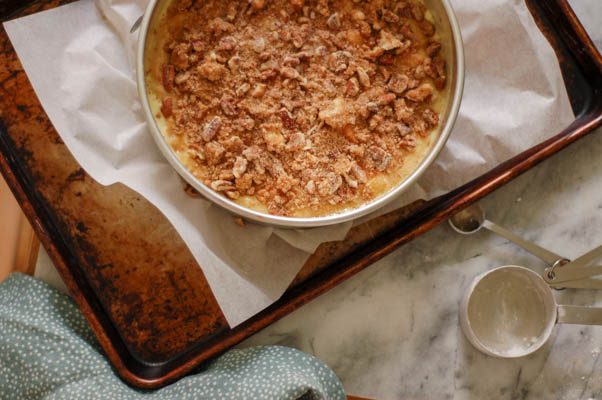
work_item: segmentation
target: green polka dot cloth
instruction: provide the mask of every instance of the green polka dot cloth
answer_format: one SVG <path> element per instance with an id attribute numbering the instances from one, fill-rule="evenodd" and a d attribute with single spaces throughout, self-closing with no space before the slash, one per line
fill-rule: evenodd
<path id="1" fill-rule="evenodd" d="M 124 400 L 203 399 L 219 400 L 256 399 L 301 399 L 305 400 L 346 399 L 341 384 L 332 371 L 316 358 L 294 349 L 278 346 L 233 350 L 215 360 L 202 371 L 156 391 L 139 391 L 128 386 L 115 375 L 83 317 L 71 299 L 40 281 L 21 274 L 13 274 L 0 285 L 0 400 L 21 399 L 25 400 L 46 399 Z"/>

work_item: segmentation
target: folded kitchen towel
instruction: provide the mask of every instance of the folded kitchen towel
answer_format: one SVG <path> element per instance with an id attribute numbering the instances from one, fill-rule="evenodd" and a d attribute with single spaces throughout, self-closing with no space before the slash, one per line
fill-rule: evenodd
<path id="1" fill-rule="evenodd" d="M 298 350 L 277 346 L 233 350 L 213 361 L 200 372 L 184 378 L 170 386 L 154 391 L 139 391 L 128 386 L 117 377 L 101 350 L 84 318 L 72 300 L 39 280 L 20 274 L 13 274 L 0 285 L 0 399 L 70 399 L 144 399 L 229 399 L 346 399 L 341 384 L 333 372 L 319 360 Z"/>

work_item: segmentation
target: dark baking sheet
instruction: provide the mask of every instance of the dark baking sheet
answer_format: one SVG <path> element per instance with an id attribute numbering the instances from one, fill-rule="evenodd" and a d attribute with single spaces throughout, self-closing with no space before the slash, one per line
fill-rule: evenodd
<path id="1" fill-rule="evenodd" d="M 560 133 L 550 132 L 550 139 L 524 152 L 464 186 L 431 201 L 416 203 L 353 229 L 344 242 L 326 243 L 310 258 L 289 289 L 279 301 L 241 325 L 231 330 L 220 310 L 201 270 L 179 236 L 159 211 L 138 195 L 122 185 L 102 186 L 95 182 L 79 167 L 58 136 L 41 107 L 3 29 L 0 35 L 0 170 L 8 182 L 116 370 L 127 382 L 138 387 L 155 388 L 181 377 L 211 358 L 294 310 L 446 219 L 450 214 L 479 199 L 591 131 L 602 123 L 602 59 L 565 0 L 527 0 L 528 4 L 538 24 L 556 50 L 576 119 L 572 124 Z M 0 0 L 0 19 L 4 20 L 58 6 L 66 1 L 36 1 L 25 6 L 22 1 Z"/>

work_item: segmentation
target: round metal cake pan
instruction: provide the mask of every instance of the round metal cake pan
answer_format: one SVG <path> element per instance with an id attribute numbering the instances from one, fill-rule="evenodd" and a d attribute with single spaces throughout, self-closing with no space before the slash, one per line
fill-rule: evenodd
<path id="1" fill-rule="evenodd" d="M 138 91 L 149 128 L 157 146 L 170 164 L 182 178 L 208 200 L 245 219 L 274 226 L 289 228 L 310 228 L 331 225 L 357 219 L 375 211 L 389 203 L 414 184 L 435 160 L 445 145 L 451 133 L 459 111 L 463 92 L 465 67 L 464 66 L 464 52 L 460 29 L 454 12 L 449 0 L 426 0 L 425 4 L 431 12 L 442 43 L 442 49 L 445 55 L 448 81 L 446 109 L 441 114 L 442 125 L 437 139 L 416 169 L 394 188 L 380 196 L 356 208 L 348 209 L 336 214 L 312 217 L 291 217 L 272 215 L 247 208 L 234 202 L 212 190 L 195 177 L 180 161 L 166 140 L 159 127 L 151 108 L 147 91 L 145 75 L 145 52 L 149 30 L 153 28 L 154 16 L 159 6 L 170 0 L 151 0 L 148 6 L 141 24 L 136 59 L 137 63 L 136 67 Z"/>

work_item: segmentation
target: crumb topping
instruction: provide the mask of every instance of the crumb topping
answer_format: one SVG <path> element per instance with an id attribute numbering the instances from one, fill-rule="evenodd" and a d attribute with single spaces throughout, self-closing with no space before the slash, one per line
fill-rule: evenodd
<path id="1" fill-rule="evenodd" d="M 405 160 L 439 123 L 439 116 L 432 104 L 445 86 L 445 63 L 433 24 L 425 16 L 425 7 L 417 0 L 297 0 L 203 1 L 179 0 L 169 10 L 181 18 L 174 18 L 167 44 L 162 48 L 164 61 L 160 73 L 162 89 L 160 113 L 168 122 L 168 133 L 182 141 L 193 165 L 188 166 L 208 187 L 234 200 L 249 197 L 256 199 L 273 215 L 293 215 L 300 210 L 319 210 L 322 204 L 344 207 L 357 200 L 368 201 L 381 194 L 373 191 L 367 183 L 373 178 L 401 168 Z"/>

